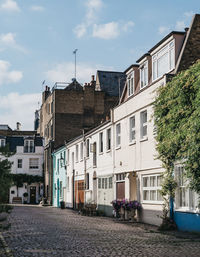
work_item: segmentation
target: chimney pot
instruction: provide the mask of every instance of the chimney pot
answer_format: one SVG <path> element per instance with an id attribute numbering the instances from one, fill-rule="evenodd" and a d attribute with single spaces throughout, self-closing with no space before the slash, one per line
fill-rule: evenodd
<path id="1" fill-rule="evenodd" d="M 95 80 L 95 76 L 93 75 L 91 77 L 93 82 Z"/>
<path id="2" fill-rule="evenodd" d="M 45 87 L 45 91 L 48 91 L 48 86 L 46 85 Z"/>
<path id="3" fill-rule="evenodd" d="M 184 29 L 185 31 L 186 32 L 190 29 L 187 27 Z"/>

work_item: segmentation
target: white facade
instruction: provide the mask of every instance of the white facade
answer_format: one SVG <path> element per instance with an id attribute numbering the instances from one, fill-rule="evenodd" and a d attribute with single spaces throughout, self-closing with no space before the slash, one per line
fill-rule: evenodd
<path id="1" fill-rule="evenodd" d="M 97 204 L 99 209 L 101 209 L 105 212 L 110 212 L 107 214 L 111 214 L 111 202 L 114 198 L 113 197 L 113 162 L 112 127 L 110 122 L 105 123 L 107 124 L 103 124 L 94 130 L 80 137 L 67 145 L 67 181 L 70 183 L 67 187 L 67 206 L 73 206 L 73 193 L 77 203 L 78 204 L 85 202 L 86 203 L 93 203 Z M 81 183 L 85 184 L 86 190 L 82 190 L 78 184 L 82 184 Z M 74 175 L 74 182 L 73 179 L 73 173 Z M 74 187 L 74 193 L 72 192 Z"/>
<path id="2" fill-rule="evenodd" d="M 43 146 L 35 146 L 35 151 L 33 152 L 24 152 L 24 146 L 17 146 L 16 149 L 16 153 L 7 159 L 13 163 L 12 165 L 11 172 L 13 174 L 25 174 L 32 175 L 43 176 Z M 40 183 L 36 182 L 38 183 L 33 183 L 30 185 L 26 184 L 28 183 L 23 183 L 23 186 L 18 188 L 18 190 L 16 186 L 11 186 L 10 191 L 9 202 L 12 203 L 13 201 L 13 197 L 21 197 L 23 204 L 26 200 L 28 204 L 29 203 L 38 203 L 40 202 L 43 195 L 43 183 Z M 27 201 L 26 199 L 23 195 L 26 191 L 28 194 Z M 32 195 L 35 194 L 35 196 Z"/>

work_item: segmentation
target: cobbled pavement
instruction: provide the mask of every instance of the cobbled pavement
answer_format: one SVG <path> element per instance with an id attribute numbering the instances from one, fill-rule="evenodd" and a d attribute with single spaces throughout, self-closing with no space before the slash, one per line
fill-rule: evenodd
<path id="1" fill-rule="evenodd" d="M 130 223 L 116 222 L 113 218 L 99 217 L 88 217 L 82 216 L 71 210 L 63 210 L 50 207 L 41 207 L 19 206 L 14 208 L 9 217 L 11 227 L 9 230 L 2 233 L 5 241 L 11 253 L 4 253 L 0 243 L 0 257 L 8 256 L 19 257 L 40 256 L 44 257 L 49 256 L 82 256 L 105 256 L 105 257 L 120 256 L 157 257 L 175 257 L 179 256 L 184 257 L 200 257 L 200 236 L 193 234 L 176 232 L 164 233 L 159 233 L 156 227 L 148 225 L 136 223 Z"/>

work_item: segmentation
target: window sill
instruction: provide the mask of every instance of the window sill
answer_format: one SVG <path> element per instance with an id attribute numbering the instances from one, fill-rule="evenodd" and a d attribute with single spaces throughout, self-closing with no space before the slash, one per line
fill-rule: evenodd
<path id="1" fill-rule="evenodd" d="M 199 214 L 200 212 L 200 210 L 197 210 L 185 208 L 180 208 L 176 209 L 175 207 L 175 211 L 177 212 L 188 213 Z"/>
<path id="2" fill-rule="evenodd" d="M 146 200 L 148 201 L 143 200 L 142 203 L 142 204 L 146 204 L 157 205 L 162 205 L 163 203 L 163 201 L 150 201 Z"/>
<path id="3" fill-rule="evenodd" d="M 148 137 L 143 137 L 145 138 L 140 139 L 140 142 L 143 142 L 148 140 Z"/>
<path id="4" fill-rule="evenodd" d="M 84 160 L 82 159 L 79 161 L 82 162 Z"/>
<path id="5" fill-rule="evenodd" d="M 116 150 L 121 149 L 121 146 L 118 146 L 114 149 Z"/>
<path id="6" fill-rule="evenodd" d="M 106 154 L 107 153 L 111 152 L 111 149 L 107 149 L 109 150 L 106 150 Z"/>
<path id="7" fill-rule="evenodd" d="M 103 155 L 104 152 L 99 152 L 99 155 Z"/>
<path id="8" fill-rule="evenodd" d="M 97 165 L 93 165 L 93 168 L 97 168 Z"/>
<path id="9" fill-rule="evenodd" d="M 136 144 L 136 140 L 131 141 L 133 142 L 129 142 L 130 147 L 131 145 L 135 145 Z"/>

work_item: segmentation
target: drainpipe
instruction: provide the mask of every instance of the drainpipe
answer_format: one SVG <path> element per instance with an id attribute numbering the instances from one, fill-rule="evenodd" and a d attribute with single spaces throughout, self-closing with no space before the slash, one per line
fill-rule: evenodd
<path id="1" fill-rule="evenodd" d="M 73 197 L 72 195 L 73 199 L 73 209 L 75 209 L 75 171 L 73 168 L 73 188 L 72 193 L 73 191 Z"/>
<path id="2" fill-rule="evenodd" d="M 86 154 L 85 147 L 86 147 L 85 142 L 85 133 L 83 128 L 82 132 L 83 130 L 83 145 L 84 151 L 83 152 L 84 158 L 83 156 L 84 162 L 84 206 L 85 208 L 86 200 L 86 156 L 85 152 Z"/>
<path id="3" fill-rule="evenodd" d="M 170 199 L 170 203 L 169 201 L 170 209 L 170 217 L 173 221 L 174 219 L 174 200 L 171 196 Z"/>

